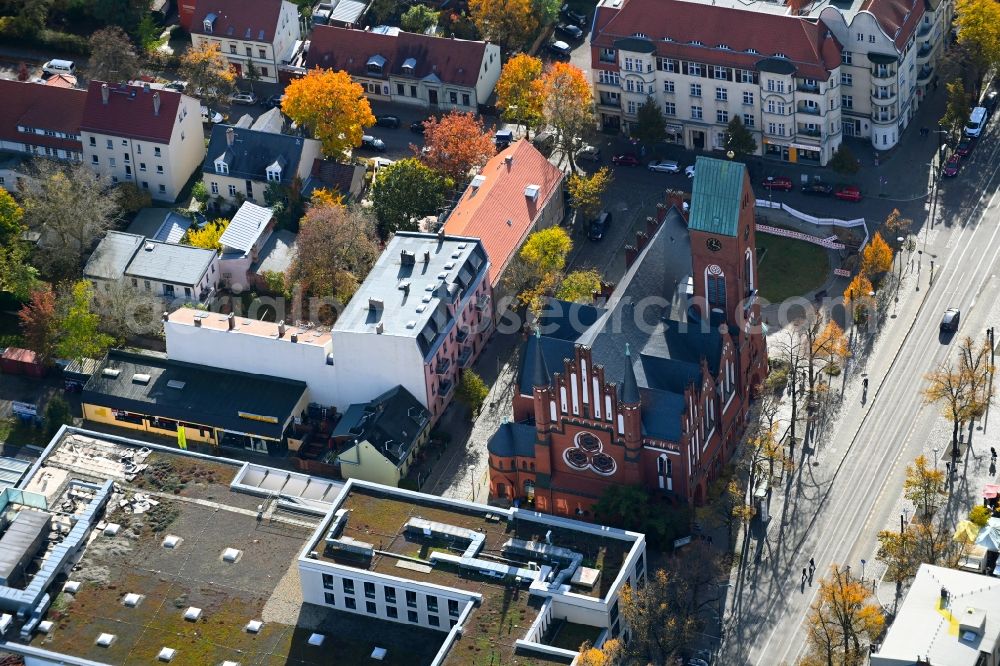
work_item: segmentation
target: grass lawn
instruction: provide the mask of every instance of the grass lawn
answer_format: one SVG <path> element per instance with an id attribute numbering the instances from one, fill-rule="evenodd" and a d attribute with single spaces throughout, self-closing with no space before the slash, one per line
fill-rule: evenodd
<path id="1" fill-rule="evenodd" d="M 827 278 L 830 272 L 829 261 L 825 249 L 813 244 L 784 237 L 761 233 L 757 235 L 758 257 L 758 268 L 760 279 L 760 296 L 772 303 L 778 303 L 790 297 L 805 295 L 821 286 Z"/>

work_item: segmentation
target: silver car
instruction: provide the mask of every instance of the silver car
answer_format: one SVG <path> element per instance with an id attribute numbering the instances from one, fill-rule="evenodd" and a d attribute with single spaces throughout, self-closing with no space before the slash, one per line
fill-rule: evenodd
<path id="1" fill-rule="evenodd" d="M 680 172 L 680 167 L 677 162 L 673 161 L 654 160 L 654 161 L 649 162 L 647 167 L 650 171 L 676 174 Z"/>

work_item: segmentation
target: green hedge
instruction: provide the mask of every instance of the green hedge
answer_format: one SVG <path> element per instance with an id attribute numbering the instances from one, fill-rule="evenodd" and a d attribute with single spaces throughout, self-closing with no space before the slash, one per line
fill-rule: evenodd
<path id="1" fill-rule="evenodd" d="M 85 55 L 89 54 L 88 37 L 49 29 L 43 29 L 33 36 L 22 36 L 16 34 L 10 21 L 0 21 L 0 38 L 7 44 L 31 47 L 54 51 L 58 53 Z"/>

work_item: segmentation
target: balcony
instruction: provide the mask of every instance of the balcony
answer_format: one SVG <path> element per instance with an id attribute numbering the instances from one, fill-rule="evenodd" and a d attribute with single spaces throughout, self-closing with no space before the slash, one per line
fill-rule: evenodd
<path id="1" fill-rule="evenodd" d="M 917 39 L 927 36 L 931 31 L 933 27 L 933 22 L 925 22 L 920 25 L 917 32 Z"/>
<path id="2" fill-rule="evenodd" d="M 807 137 L 817 138 L 817 139 L 822 137 L 822 132 L 819 128 L 811 129 L 801 126 L 799 126 L 796 131 L 798 136 Z"/>
<path id="3" fill-rule="evenodd" d="M 820 94 L 820 87 L 818 83 L 812 84 L 802 83 L 797 84 L 796 89 L 799 92 L 814 94 Z"/>
<path id="4" fill-rule="evenodd" d="M 916 56 L 918 65 L 922 65 L 926 64 L 931 55 L 933 51 L 933 47 L 929 42 L 925 42 L 918 51 Z"/>
<path id="5" fill-rule="evenodd" d="M 456 339 L 459 344 L 464 343 L 468 339 L 469 333 L 467 328 L 458 328 L 456 335 Z"/>
<path id="6" fill-rule="evenodd" d="M 895 78 L 896 72 L 894 68 L 886 67 L 878 67 L 870 69 L 870 72 L 873 79 L 890 79 Z"/>
<path id="7" fill-rule="evenodd" d="M 478 311 L 482 312 L 488 309 L 490 305 L 491 301 L 491 295 L 484 295 L 477 301 L 475 306 Z"/>
<path id="8" fill-rule="evenodd" d="M 460 367 L 464 368 L 468 367 L 469 364 L 472 357 L 472 351 L 473 351 L 471 346 L 464 346 L 462 350 L 458 357 L 457 362 Z"/>
<path id="9" fill-rule="evenodd" d="M 449 371 L 451 363 L 450 359 L 444 358 L 439 361 L 436 365 L 435 370 L 436 374 L 443 375 Z"/>
<path id="10" fill-rule="evenodd" d="M 934 71 L 933 67 L 925 65 L 920 71 L 917 77 L 917 81 L 920 83 L 924 83 L 932 77 Z"/>
<path id="11" fill-rule="evenodd" d="M 871 115 L 871 119 L 873 123 L 880 124 L 890 124 L 895 122 L 897 118 L 897 114 L 893 113 L 877 113 L 873 112 Z"/>
<path id="12" fill-rule="evenodd" d="M 897 92 L 889 90 L 891 91 L 873 91 L 871 95 L 872 103 L 879 106 L 886 106 L 895 103 L 897 100 Z"/>
<path id="13" fill-rule="evenodd" d="M 797 107 L 796 112 L 799 113 L 817 116 L 821 115 L 820 108 L 821 107 L 814 105 L 813 106 L 801 104 Z"/>
<path id="14" fill-rule="evenodd" d="M 619 110 L 621 109 L 621 102 L 620 97 L 613 97 L 602 92 L 599 96 L 598 101 L 598 106 L 600 107 Z"/>
<path id="15" fill-rule="evenodd" d="M 454 384 L 451 380 L 447 380 L 438 385 L 437 394 L 440 397 L 447 397 L 452 391 Z"/>

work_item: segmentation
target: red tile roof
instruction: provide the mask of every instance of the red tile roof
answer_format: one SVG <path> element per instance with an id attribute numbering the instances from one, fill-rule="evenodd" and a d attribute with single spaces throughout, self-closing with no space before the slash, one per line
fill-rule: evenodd
<path id="1" fill-rule="evenodd" d="M 80 130 L 169 144 L 175 124 L 181 97 L 180 93 L 166 89 L 147 90 L 140 86 L 109 84 L 108 104 L 104 104 L 102 97 L 102 81 L 91 81 L 87 94 L 86 105 Z M 154 94 L 159 94 L 160 106 L 158 114 L 154 112 Z"/>
<path id="2" fill-rule="evenodd" d="M 681 0 L 627 0 L 618 11 L 600 8 L 595 23 L 596 27 L 592 42 L 592 63 L 598 68 L 600 48 L 612 48 L 616 40 L 643 33 L 652 41 L 657 55 L 750 70 L 761 59 L 784 53 L 796 67 L 799 76 L 824 80 L 829 77 L 829 71 L 840 65 L 840 47 L 824 24 L 797 17 L 736 9 Z M 691 41 L 700 41 L 704 46 L 692 45 Z M 756 53 L 747 53 L 752 48 Z"/>
<path id="3" fill-rule="evenodd" d="M 239 40 L 272 43 L 277 29 L 283 0 L 198 0 L 193 13 L 189 31 L 196 34 L 210 34 L 217 37 L 227 37 Z M 210 14 L 215 14 L 212 32 L 208 33 L 204 30 L 204 20 Z"/>
<path id="4" fill-rule="evenodd" d="M 443 82 L 468 87 L 475 87 L 487 48 L 485 42 L 443 38 L 400 31 L 395 35 L 321 25 L 316 25 L 313 30 L 306 64 L 308 68 L 317 67 L 347 71 L 350 75 L 372 77 L 367 68 L 368 59 L 378 54 L 386 59 L 383 78 L 387 79 L 389 74 L 403 75 L 402 64 L 411 57 L 416 61 L 413 73 L 404 75 L 418 80 L 433 74 Z"/>
<path id="5" fill-rule="evenodd" d="M 45 85 L 67 88 L 75 88 L 78 82 L 76 76 L 65 74 L 56 74 L 45 81 Z"/>
<path id="6" fill-rule="evenodd" d="M 78 135 L 87 95 L 85 91 L 41 84 L 0 79 L 0 98 L 3 102 L 0 106 L 0 138 L 8 141 L 81 152 L 81 141 L 18 132 L 18 125 L 43 130 L 49 130 Z"/>
<path id="7" fill-rule="evenodd" d="M 478 188 L 469 185 L 444 225 L 445 234 L 480 238 L 491 262 L 491 280 L 495 288 L 508 263 L 518 250 L 540 214 L 553 196 L 561 196 L 561 185 L 565 174 L 552 164 L 529 141 L 521 139 L 493 157 L 480 172 L 484 180 Z M 540 189 L 537 200 L 533 201 L 524 194 L 528 185 L 537 185 Z M 514 157 L 509 170 L 505 161 L 508 156 Z"/>
<path id="8" fill-rule="evenodd" d="M 862 5 L 861 10 L 870 12 L 876 19 L 887 34 L 894 42 L 897 49 L 902 51 L 910 37 L 918 25 L 925 11 L 925 4 L 923 0 L 868 0 Z"/>

